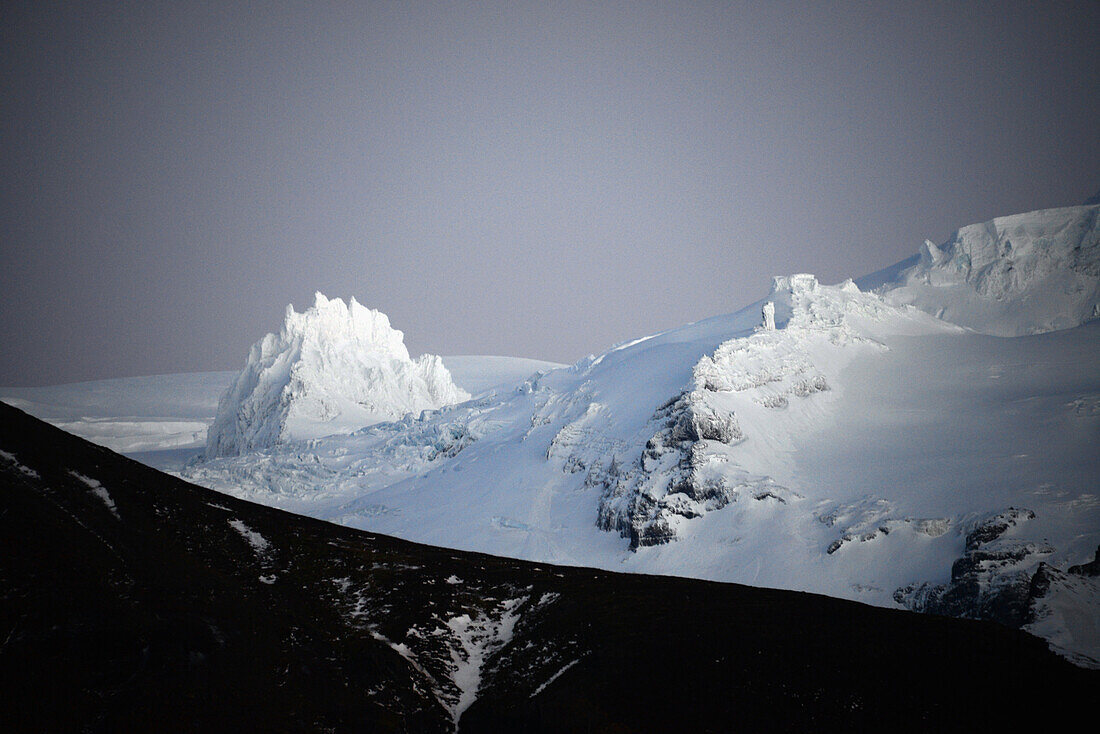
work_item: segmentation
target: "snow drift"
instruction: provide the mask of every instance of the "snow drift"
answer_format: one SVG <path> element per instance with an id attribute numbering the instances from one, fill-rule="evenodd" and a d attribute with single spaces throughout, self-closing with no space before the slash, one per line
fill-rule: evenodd
<path id="1" fill-rule="evenodd" d="M 246 365 L 220 401 L 216 417 L 208 432 L 206 457 L 237 455 L 292 439 L 310 438 L 341 432 L 466 400 L 470 396 L 455 384 L 440 357 L 426 354 L 412 361 L 403 342 L 403 332 L 392 328 L 386 314 L 364 307 L 353 298 L 346 304 L 339 298 L 330 300 L 318 292 L 313 306 L 299 314 L 289 304 L 281 333 L 267 335 L 251 347 Z"/>

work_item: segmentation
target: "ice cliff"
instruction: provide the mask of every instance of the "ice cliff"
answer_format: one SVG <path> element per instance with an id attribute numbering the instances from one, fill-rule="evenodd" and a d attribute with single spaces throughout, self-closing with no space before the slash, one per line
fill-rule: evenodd
<path id="1" fill-rule="evenodd" d="M 347 432 L 369 424 L 398 419 L 404 415 L 464 401 L 470 396 L 454 384 L 440 357 L 428 354 L 412 360 L 403 342 L 403 332 L 392 328 L 386 314 L 364 307 L 353 298 L 348 303 L 316 293 L 314 305 L 300 314 L 288 305 L 281 333 L 269 334 L 252 346 L 245 366 L 220 401 L 217 415 L 207 435 L 206 457 L 237 455 L 292 439 L 312 438 L 334 433 Z"/>
<path id="2" fill-rule="evenodd" d="M 911 304 L 943 319 L 985 333 L 998 336 L 1017 336 L 1072 328 L 1100 315 L 1100 205 L 1051 209 L 998 218 L 959 229 L 947 242 L 939 246 L 927 241 L 912 266 L 900 271 L 897 281 L 885 285 L 881 290 L 886 301 L 895 305 Z"/>

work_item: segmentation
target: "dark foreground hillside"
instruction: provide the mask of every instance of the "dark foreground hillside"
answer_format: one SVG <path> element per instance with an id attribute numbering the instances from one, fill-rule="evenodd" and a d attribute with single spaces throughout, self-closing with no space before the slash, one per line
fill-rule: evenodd
<path id="1" fill-rule="evenodd" d="M 515 731 L 954 730 L 980 731 L 1032 723 L 1054 728 L 1078 713 L 1095 722 L 1091 703 L 1100 675 L 1072 667 L 1049 652 L 1040 640 L 990 623 L 969 622 L 874 608 L 818 596 L 680 579 L 547 566 L 425 546 L 351 530 L 230 498 L 174 479 L 76 438 L 0 403 L 0 731 L 453 731 Z"/>

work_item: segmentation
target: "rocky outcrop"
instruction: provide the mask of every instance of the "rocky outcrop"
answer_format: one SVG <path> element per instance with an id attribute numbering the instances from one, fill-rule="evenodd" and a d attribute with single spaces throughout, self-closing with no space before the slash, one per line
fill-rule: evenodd
<path id="1" fill-rule="evenodd" d="M 677 522 L 698 517 L 708 511 L 720 509 L 746 490 L 759 500 L 769 496 L 782 500 L 784 490 L 765 478 L 753 483 L 733 479 L 737 475 L 711 470 L 725 463 L 725 458 L 715 449 L 741 441 L 744 437 L 734 414 L 716 411 L 697 393 L 687 392 L 659 407 L 651 421 L 660 428 L 646 443 L 636 465 L 625 468 L 615 460 L 605 470 L 598 466 L 588 477 L 589 484 L 602 484 L 606 490 L 601 500 L 597 524 L 601 529 L 617 531 L 630 539 L 631 548 L 664 543 L 674 539 Z"/>
<path id="2" fill-rule="evenodd" d="M 1100 545 L 1096 550 L 1092 561 L 1084 564 L 1071 566 L 1066 570 L 1071 574 L 1080 576 L 1093 577 L 1100 576 Z"/>
<path id="3" fill-rule="evenodd" d="M 919 584 L 897 589 L 894 599 L 913 610 L 957 617 L 993 620 L 1011 627 L 1020 627 L 1031 621 L 1031 603 L 1042 588 L 1042 559 L 1054 553 L 1054 548 L 1043 542 L 1020 540 L 1005 536 L 1008 531 L 1035 517 L 1035 513 L 1028 509 L 1009 508 L 975 525 L 965 538 L 965 554 L 952 564 L 950 583 L 944 584 Z"/>

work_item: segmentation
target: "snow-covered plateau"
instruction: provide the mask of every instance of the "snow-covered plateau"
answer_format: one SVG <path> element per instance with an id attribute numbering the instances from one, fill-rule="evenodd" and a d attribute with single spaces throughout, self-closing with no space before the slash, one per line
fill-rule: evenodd
<path id="1" fill-rule="evenodd" d="M 260 341 L 223 398 L 203 456 L 161 465 L 218 491 L 347 525 L 438 545 L 546 562 L 702 578 L 817 592 L 875 604 L 997 620 L 1034 631 L 1080 665 L 1100 666 L 1100 446 L 1100 205 L 1025 213 L 963 228 L 940 247 L 927 242 L 918 256 L 855 282 L 824 286 L 810 275 L 777 276 L 767 297 L 738 311 L 628 342 L 566 368 L 538 367 L 524 380 L 493 379 L 483 361 L 479 379 L 467 383 L 446 357 L 412 360 L 382 314 L 320 297 L 313 312 L 339 305 L 345 313 L 323 318 L 298 342 L 290 309 L 283 333 Z M 34 413 L 35 395 L 0 390 L 5 400 Z M 373 316 L 368 339 L 351 327 L 356 307 Z"/>

